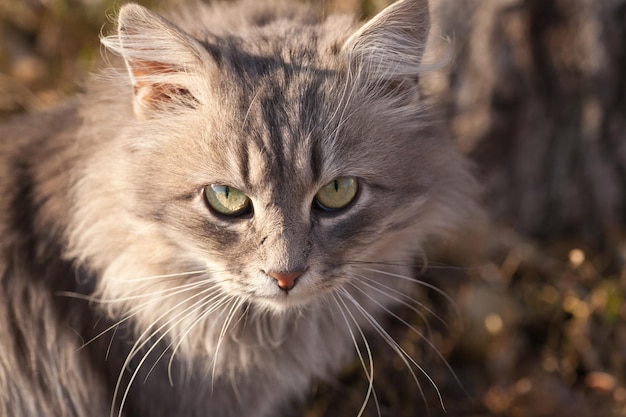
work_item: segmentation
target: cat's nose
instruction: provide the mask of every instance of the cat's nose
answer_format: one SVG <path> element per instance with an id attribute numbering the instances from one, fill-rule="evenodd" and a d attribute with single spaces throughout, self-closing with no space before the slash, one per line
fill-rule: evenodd
<path id="1" fill-rule="evenodd" d="M 295 271 L 293 272 L 268 272 L 267 275 L 268 275 L 276 280 L 280 289 L 286 291 L 290 291 L 295 285 L 296 281 L 300 276 L 304 274 L 304 271 Z"/>

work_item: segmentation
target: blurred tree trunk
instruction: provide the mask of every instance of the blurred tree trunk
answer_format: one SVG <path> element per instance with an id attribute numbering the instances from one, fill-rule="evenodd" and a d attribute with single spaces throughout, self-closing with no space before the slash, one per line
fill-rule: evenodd
<path id="1" fill-rule="evenodd" d="M 441 30 L 452 37 L 456 54 L 447 89 L 447 99 L 450 122 L 461 145 L 477 163 L 486 186 L 486 198 L 495 218 L 510 224 L 523 233 L 540 238 L 575 236 L 594 244 L 613 244 L 618 241 L 626 223 L 626 0 L 439 0 Z"/>

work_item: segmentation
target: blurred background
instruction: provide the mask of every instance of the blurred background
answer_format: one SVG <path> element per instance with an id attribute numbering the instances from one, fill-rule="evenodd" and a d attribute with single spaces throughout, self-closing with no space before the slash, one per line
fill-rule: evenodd
<path id="1" fill-rule="evenodd" d="M 374 351 L 376 401 L 370 400 L 364 416 L 588 416 L 599 417 L 626 416 L 626 237 L 626 0 L 432 0 L 435 56 L 452 55 L 449 65 L 423 78 L 424 90 L 434 97 L 460 148 L 476 163 L 477 175 L 485 186 L 485 203 L 493 220 L 481 262 L 454 268 L 459 256 L 443 257 L 425 270 L 417 271 L 426 285 L 415 291 L 425 318 L 407 308 L 383 320 L 383 325 L 423 369 L 413 368 L 417 382 L 401 359 L 380 336 L 367 338 Z M 43 110 L 82 90 L 90 73 L 98 71 L 100 51 L 98 35 L 113 30 L 112 18 L 122 2 L 109 0 L 0 0 L 0 121 L 26 111 Z M 357 359 L 334 380 L 314 386 L 304 405 L 294 403 L 285 416 L 356 416 L 366 394 L 368 381 Z M 320 3 L 327 11 L 354 12 L 363 17 L 371 16 L 390 2 L 382 0 L 330 0 Z M 166 0 L 139 1 L 156 10 L 166 8 Z"/>

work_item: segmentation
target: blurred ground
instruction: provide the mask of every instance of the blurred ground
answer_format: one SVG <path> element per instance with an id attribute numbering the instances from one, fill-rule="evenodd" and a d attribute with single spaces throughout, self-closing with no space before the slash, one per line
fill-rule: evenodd
<path id="1" fill-rule="evenodd" d="M 456 307 L 434 291 L 428 290 L 417 295 L 427 308 L 443 317 L 447 325 L 430 315 L 430 331 L 412 311 L 403 311 L 400 315 L 428 337 L 433 346 L 424 343 L 420 336 L 393 318 L 389 318 L 385 325 L 404 349 L 412 354 L 442 392 L 444 410 L 430 382 L 420 371 L 416 371 L 424 393 L 416 385 L 406 367 L 384 341 L 375 339 L 376 392 L 383 416 L 467 416 L 606 417 L 626 415 L 626 391 L 624 383 L 624 370 L 626 354 L 626 310 L 623 303 L 626 286 L 626 271 L 623 258 L 587 249 L 570 240 L 561 240 L 548 244 L 526 241 L 510 230 L 499 230 L 493 234 L 496 240 L 490 251 L 492 261 L 476 268 L 457 269 L 433 266 L 422 278 L 455 299 Z M 305 416 L 349 416 L 366 392 L 367 382 L 357 361 L 333 388 L 324 387 L 314 402 L 315 408 Z M 434 351 L 434 346 L 447 359 L 450 370 Z M 377 410 L 371 406 L 365 416 L 377 416 Z"/>
<path id="2" fill-rule="evenodd" d="M 461 268 L 447 267 L 445 262 L 431 266 L 420 278 L 450 295 L 454 303 L 424 285 L 415 296 L 423 302 L 422 312 L 432 311 L 425 321 L 408 308 L 399 311 L 398 316 L 414 327 L 414 332 L 393 316 L 384 320 L 384 326 L 424 370 L 413 367 L 419 386 L 400 358 L 379 336 L 368 337 L 374 353 L 376 401 L 371 400 L 364 415 L 377 416 L 376 402 L 381 416 L 472 416 L 603 417 L 626 416 L 626 304 L 626 242 L 622 239 L 616 244 L 592 247 L 576 236 L 558 237 L 537 241 L 525 238 L 503 225 L 496 225 L 490 235 L 487 260 L 475 266 Z M 79 90 L 88 73 L 96 71 L 99 52 L 98 34 L 118 2 L 102 0 L 0 0 L 0 120 L 20 112 L 46 108 Z M 355 360 L 336 380 L 315 386 L 305 405 L 294 404 L 287 414 L 307 417 L 355 416 L 367 392 L 367 380 L 359 362 Z M 360 1 L 338 0 L 327 7 L 343 10 L 359 7 Z M 363 2 L 364 14 L 382 7 L 374 2 Z M 420 334 L 429 337 L 426 343 Z"/>

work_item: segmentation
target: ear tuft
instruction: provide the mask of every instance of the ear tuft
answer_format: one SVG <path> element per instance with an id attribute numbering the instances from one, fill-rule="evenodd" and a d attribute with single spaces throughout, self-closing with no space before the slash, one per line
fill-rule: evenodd
<path id="1" fill-rule="evenodd" d="M 412 79 L 417 80 L 421 67 L 421 63 L 430 27 L 428 0 L 400 0 L 382 11 L 355 33 L 345 42 L 343 49 L 349 56 L 350 61 L 369 78 L 379 81 L 394 81 L 401 84 L 403 80 Z"/>
<path id="2" fill-rule="evenodd" d="M 207 83 L 204 75 L 209 58 L 208 53 L 197 41 L 170 22 L 145 8 L 135 4 L 127 4 L 120 9 L 117 34 L 101 39 L 104 45 L 124 58 L 132 82 L 134 97 L 133 105 L 136 116 L 141 119 L 155 117 L 158 113 L 179 111 L 183 109 L 195 108 L 202 99 L 202 89 L 198 87 Z"/>

